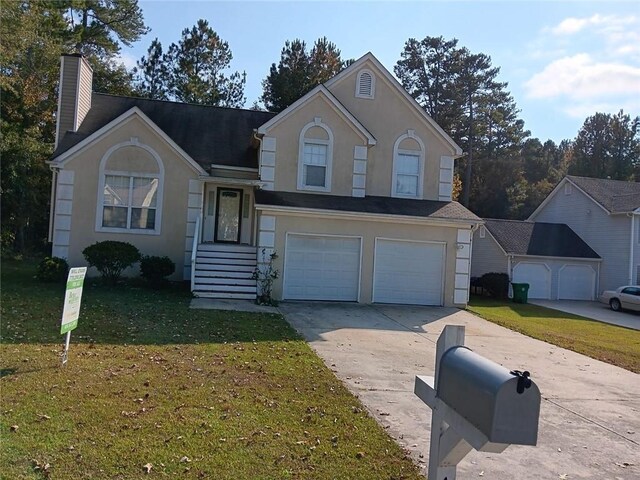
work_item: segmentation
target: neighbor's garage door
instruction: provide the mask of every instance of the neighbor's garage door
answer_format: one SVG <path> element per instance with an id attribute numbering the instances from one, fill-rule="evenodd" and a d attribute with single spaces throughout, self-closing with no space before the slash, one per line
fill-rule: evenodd
<path id="1" fill-rule="evenodd" d="M 389 303 L 427 305 L 442 305 L 443 299 L 443 268 L 445 252 L 443 244 L 398 241 L 377 239 L 375 250 L 375 264 L 373 301 L 379 303 Z"/>
<path id="2" fill-rule="evenodd" d="M 286 241 L 284 275 L 284 298 L 298 300 L 358 301 L 361 239 L 351 237 L 338 237 L 289 234 Z"/>
<path id="3" fill-rule="evenodd" d="M 545 264 L 539 263 L 533 263 L 523 262 L 514 266 L 512 283 L 527 283 L 530 285 L 528 293 L 528 298 L 533 299 L 550 299 L 551 285 L 551 271 Z"/>
<path id="4" fill-rule="evenodd" d="M 559 269 L 558 278 L 558 299 L 577 300 L 593 300 L 594 296 L 596 274 L 593 268 L 587 265 L 565 265 Z"/>

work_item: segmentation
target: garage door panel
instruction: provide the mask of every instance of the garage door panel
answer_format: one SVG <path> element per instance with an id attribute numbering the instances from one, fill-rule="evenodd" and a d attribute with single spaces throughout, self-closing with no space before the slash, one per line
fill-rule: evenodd
<path id="1" fill-rule="evenodd" d="M 551 281 L 551 271 L 544 263 L 526 263 L 522 262 L 514 266 L 513 271 L 513 277 L 512 282 L 517 283 L 529 283 L 528 298 L 535 299 L 550 299 Z"/>
<path id="2" fill-rule="evenodd" d="M 573 300 L 593 300 L 595 287 L 595 270 L 587 265 L 565 265 L 559 270 L 558 277 L 558 299 Z"/>
<path id="3" fill-rule="evenodd" d="M 393 303 L 427 305 L 442 305 L 444 245 L 435 243 L 395 241 L 379 239 L 376 243 L 375 258 L 374 291 L 374 301 L 380 303 Z"/>
<path id="4" fill-rule="evenodd" d="M 284 299 L 315 300 L 358 301 L 358 297 L 360 266 L 360 239 L 351 237 L 328 237 L 290 234 L 287 238 L 285 257 Z"/>

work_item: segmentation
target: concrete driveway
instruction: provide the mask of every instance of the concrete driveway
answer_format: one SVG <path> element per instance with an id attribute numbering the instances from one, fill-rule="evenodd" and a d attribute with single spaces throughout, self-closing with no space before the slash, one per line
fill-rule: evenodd
<path id="1" fill-rule="evenodd" d="M 525 479 L 640 479 L 640 376 L 630 372 L 519 334 L 493 324 L 464 311 L 441 308 L 315 303 L 284 303 L 279 307 L 285 317 L 309 342 L 326 363 L 398 442 L 407 449 L 426 474 L 430 421 L 430 411 L 413 393 L 415 374 L 433 375 L 435 343 L 445 324 L 466 325 L 466 344 L 479 353 L 507 367 L 530 370 L 543 395 L 537 447 L 511 446 L 502 455 L 473 452 L 464 459 L 458 470 L 460 479 L 482 478 L 502 480 Z"/>
<path id="2" fill-rule="evenodd" d="M 633 329 L 640 330 L 640 314 L 633 312 L 616 312 L 603 303 L 587 301 L 561 300 L 530 300 L 530 303 L 541 306 L 581 316 L 602 322 Z"/>

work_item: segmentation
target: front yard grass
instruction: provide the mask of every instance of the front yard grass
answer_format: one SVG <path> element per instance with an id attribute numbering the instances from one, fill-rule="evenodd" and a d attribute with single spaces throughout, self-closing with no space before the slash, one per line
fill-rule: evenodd
<path id="1" fill-rule="evenodd" d="M 529 336 L 588 356 L 626 369 L 640 374 L 640 331 L 624 328 L 595 321 L 578 316 L 530 304 L 520 304 L 489 299 L 481 297 L 472 297 L 467 309 L 489 321 Z"/>
<path id="2" fill-rule="evenodd" d="M 64 286 L 35 283 L 35 264 L 4 260 L 2 267 L 2 343 L 0 347 L 1 429 L 0 476 L 13 479 L 40 478 L 70 479 L 159 477 L 229 479 L 344 478 L 383 479 L 422 479 L 410 460 L 304 342 L 279 315 L 196 310 L 189 310 L 190 293 L 176 288 L 156 292 L 131 283 L 109 288 L 87 279 L 78 329 L 73 331 L 68 365 L 60 367 L 63 336 L 58 335 Z"/>

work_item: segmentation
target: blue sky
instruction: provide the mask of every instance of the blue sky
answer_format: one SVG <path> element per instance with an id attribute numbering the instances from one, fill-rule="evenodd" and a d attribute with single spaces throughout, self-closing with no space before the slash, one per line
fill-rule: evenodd
<path id="1" fill-rule="evenodd" d="M 234 57 L 230 69 L 247 72 L 246 98 L 248 108 L 261 95 L 261 80 L 267 75 L 271 64 L 278 61 L 285 40 L 299 38 L 311 45 L 319 37 L 326 36 L 341 49 L 343 58 L 358 58 L 369 50 L 392 72 L 406 41 L 409 37 L 441 36 L 459 39 L 460 45 L 490 55 L 495 66 L 501 67 L 500 79 L 507 82 L 531 136 L 558 141 L 575 136 L 586 117 L 598 111 L 615 113 L 622 108 L 634 116 L 640 114 L 640 3 L 631 1 L 619 2 L 532 2 L 445 1 L 435 2 L 295 2 L 141 1 L 145 22 L 152 30 L 140 42 L 122 51 L 122 61 L 131 67 L 146 51 L 153 38 L 158 37 L 165 48 L 180 38 L 182 29 L 193 26 L 199 18 L 205 18 L 221 37 L 229 43 Z"/>

